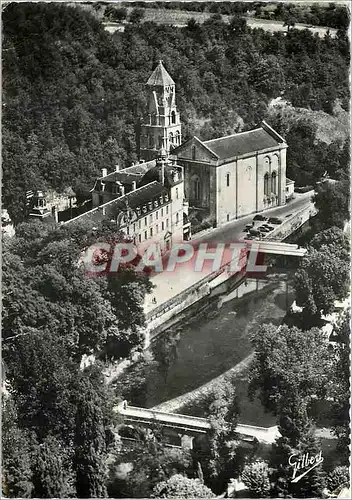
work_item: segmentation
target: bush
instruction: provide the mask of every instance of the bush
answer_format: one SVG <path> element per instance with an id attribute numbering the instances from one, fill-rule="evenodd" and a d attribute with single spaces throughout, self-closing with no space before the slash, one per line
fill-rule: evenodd
<path id="1" fill-rule="evenodd" d="M 163 481 L 156 485 L 154 489 L 154 497 L 159 498 L 208 498 L 215 497 L 213 493 L 208 487 L 201 483 L 199 479 L 190 479 L 180 474 L 175 474 L 166 481 Z"/>
<path id="2" fill-rule="evenodd" d="M 330 492 L 332 492 L 339 488 L 350 485 L 349 484 L 349 468 L 346 466 L 337 466 L 333 471 L 328 474 L 327 479 L 327 485 Z"/>
<path id="3" fill-rule="evenodd" d="M 133 23 L 137 24 L 141 22 L 141 21 L 145 15 L 145 11 L 143 8 L 139 8 L 137 7 L 132 10 L 130 15 L 129 18 L 130 22 Z"/>
<path id="4" fill-rule="evenodd" d="M 268 467 L 267 463 L 263 461 L 261 462 L 258 461 L 245 467 L 242 474 L 242 480 L 248 489 L 251 495 L 261 498 L 269 496 L 270 489 L 270 485 Z"/>

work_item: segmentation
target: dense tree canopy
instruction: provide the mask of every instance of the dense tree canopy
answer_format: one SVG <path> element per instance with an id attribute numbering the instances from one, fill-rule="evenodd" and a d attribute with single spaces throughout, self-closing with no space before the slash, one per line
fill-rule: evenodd
<path id="1" fill-rule="evenodd" d="M 243 20 L 237 17 L 227 24 L 215 14 L 203 24 L 193 23 L 184 28 L 157 25 L 151 22 L 127 24 L 123 33 L 109 34 L 95 17 L 84 9 L 58 4 L 12 4 L 5 9 L 3 17 L 3 151 L 4 181 L 3 198 L 15 223 L 25 217 L 25 191 L 31 189 L 54 189 L 61 191 L 70 186 L 78 193 L 87 192 L 101 168 L 113 169 L 115 164 L 128 165 L 137 158 L 136 128 L 145 108 L 145 84 L 157 60 L 161 58 L 176 82 L 178 106 L 181 112 L 184 140 L 195 132 L 203 139 L 237 131 L 239 122 L 246 129 L 256 126 L 263 117 L 269 99 L 281 95 L 296 105 L 322 109 L 331 106 L 338 97 L 348 107 L 349 97 L 348 66 L 348 41 L 342 32 L 337 38 L 328 37 L 321 39 L 310 32 L 291 29 L 287 35 L 248 28 Z M 289 146 L 295 148 L 295 141 L 289 139 Z"/>
<path id="2" fill-rule="evenodd" d="M 143 308 L 144 295 L 151 288 L 148 279 L 127 267 L 113 276 L 87 277 L 84 266 L 78 264 L 82 251 L 100 238 L 121 238 L 113 226 L 88 223 L 54 226 L 34 222 L 18 225 L 16 237 L 4 237 L 3 254 L 3 357 L 9 394 L 5 401 L 5 419 L 8 436 L 16 445 L 7 440 L 4 446 L 4 479 L 6 489 L 14 496 L 59 497 L 75 494 L 81 497 L 104 497 L 106 484 L 105 472 L 107 455 L 113 443 L 111 428 L 114 424 L 112 407 L 118 398 L 105 383 L 102 373 L 104 366 L 98 359 L 125 358 L 134 350 L 143 348 Z M 93 366 L 84 368 L 81 362 L 84 355 L 92 355 L 95 362 Z"/>
<path id="3" fill-rule="evenodd" d="M 276 415 L 281 436 L 276 441 L 273 445 L 270 459 L 271 479 L 273 485 L 272 496 L 320 496 L 324 485 L 324 481 L 320 467 L 315 468 L 314 471 L 296 484 L 292 484 L 292 469 L 288 460 L 291 455 L 302 455 L 307 452 L 312 456 L 320 451 L 320 444 L 315 435 L 315 426 L 310 413 L 311 403 L 318 398 L 324 399 L 331 374 L 332 356 L 323 333 L 316 328 L 303 332 L 295 327 L 290 328 L 285 325 L 279 327 L 269 324 L 261 327 L 252 337 L 255 355 L 251 368 L 249 389 L 252 396 L 257 392 L 264 407 Z"/>
<path id="4" fill-rule="evenodd" d="M 334 226 L 343 229 L 345 224 L 350 218 L 349 204 L 350 202 L 350 182 L 346 179 L 336 183 L 326 182 L 319 187 L 314 197 L 314 201 L 315 205 L 318 210 L 317 220 L 315 224 L 322 229 L 325 229 Z"/>
<path id="5" fill-rule="evenodd" d="M 297 304 L 303 307 L 303 314 L 308 326 L 311 318 L 320 318 L 320 313 L 327 314 L 333 312 L 335 300 L 344 300 L 348 294 L 349 288 L 349 243 L 347 238 L 339 228 L 331 228 L 316 235 L 312 241 L 312 245 L 308 247 L 307 253 L 303 258 L 296 272 L 294 284 L 296 295 Z"/>

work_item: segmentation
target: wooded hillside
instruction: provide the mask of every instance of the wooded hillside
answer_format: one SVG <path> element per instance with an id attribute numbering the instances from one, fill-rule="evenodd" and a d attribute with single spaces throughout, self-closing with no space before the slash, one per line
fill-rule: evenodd
<path id="1" fill-rule="evenodd" d="M 216 14 L 201 26 L 191 19 L 186 28 L 159 26 L 153 23 L 127 24 L 124 32 L 110 35 L 93 15 L 82 9 L 59 4 L 10 4 L 3 14 L 3 160 L 4 176 L 3 199 L 15 223 L 25 218 L 25 191 L 38 188 L 62 191 L 69 186 L 79 193 L 90 189 L 94 178 L 103 166 L 111 170 L 117 162 L 124 166 L 137 159 L 136 129 L 145 105 L 144 85 L 158 59 L 163 59 L 164 64 L 176 82 L 178 107 L 181 113 L 184 140 L 196 131 L 204 139 L 237 131 L 242 123 L 245 130 L 257 125 L 265 115 L 269 100 L 280 95 L 297 106 L 331 112 L 337 98 L 347 110 L 349 99 L 348 67 L 349 59 L 349 42 L 345 31 L 340 29 L 336 38 L 320 39 L 309 32 L 290 29 L 287 35 L 280 33 L 270 34 L 260 29 L 250 30 L 243 19 L 236 17 L 228 25 Z"/>

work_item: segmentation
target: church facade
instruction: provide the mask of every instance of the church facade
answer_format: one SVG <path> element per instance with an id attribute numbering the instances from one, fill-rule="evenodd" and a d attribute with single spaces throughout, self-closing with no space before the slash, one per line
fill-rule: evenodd
<path id="1" fill-rule="evenodd" d="M 286 204 L 286 153 L 287 145 L 284 139 L 266 123 L 262 122 L 259 128 L 225 137 L 204 141 L 194 137 L 187 141 L 174 151 L 177 158 L 178 163 L 184 167 L 185 183 L 185 196 L 189 202 L 189 206 L 203 213 L 203 217 L 209 217 L 215 226 L 219 226 L 233 219 L 280 205 Z"/>

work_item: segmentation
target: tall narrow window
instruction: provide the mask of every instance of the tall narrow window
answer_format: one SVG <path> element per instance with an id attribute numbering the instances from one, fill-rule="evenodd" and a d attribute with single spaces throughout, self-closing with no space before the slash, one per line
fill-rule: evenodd
<path id="1" fill-rule="evenodd" d="M 275 194 L 277 194 L 277 177 L 276 172 L 273 172 L 271 178 L 271 192 Z"/>
<path id="2" fill-rule="evenodd" d="M 193 196 L 195 200 L 199 200 L 201 198 L 200 193 L 200 181 L 198 177 L 196 176 L 195 176 L 192 181 L 192 184 Z"/>
<path id="3" fill-rule="evenodd" d="M 179 192 L 177 187 L 176 189 L 176 198 L 177 200 L 179 196 Z"/>
<path id="4" fill-rule="evenodd" d="M 145 226 L 147 226 L 147 218 L 146 216 L 144 220 L 145 222 Z"/>
<path id="5" fill-rule="evenodd" d="M 179 222 L 179 214 L 180 213 L 176 212 L 176 224 L 180 223 Z"/>
<path id="6" fill-rule="evenodd" d="M 171 116 L 171 123 L 174 124 L 176 123 L 176 115 L 175 111 L 172 111 Z"/>
<path id="7" fill-rule="evenodd" d="M 154 236 L 153 235 L 153 228 L 150 228 L 150 237 Z"/>
<path id="8" fill-rule="evenodd" d="M 164 221 L 162 221 L 162 232 L 164 229 Z"/>
<path id="9" fill-rule="evenodd" d="M 196 160 L 196 149 L 195 145 L 192 145 L 191 149 L 192 159 L 192 160 Z"/>
<path id="10" fill-rule="evenodd" d="M 269 175 L 267 172 L 264 176 L 264 195 L 267 196 L 269 195 Z"/>
<path id="11" fill-rule="evenodd" d="M 180 132 L 178 131 L 176 131 L 175 135 L 175 139 L 176 145 L 180 145 L 181 141 L 180 140 Z"/>
<path id="12" fill-rule="evenodd" d="M 145 231 L 144 236 L 145 236 L 145 240 L 149 239 L 148 238 L 147 231 Z"/>
<path id="13" fill-rule="evenodd" d="M 231 186 L 230 185 L 230 175 L 228 172 L 226 177 L 227 187 Z"/>

